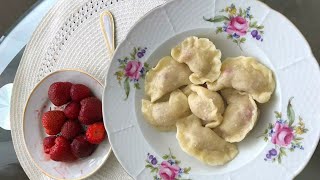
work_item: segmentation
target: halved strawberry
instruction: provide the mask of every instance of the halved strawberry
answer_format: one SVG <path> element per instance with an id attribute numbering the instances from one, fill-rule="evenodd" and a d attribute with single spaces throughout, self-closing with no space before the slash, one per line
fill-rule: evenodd
<path id="1" fill-rule="evenodd" d="M 106 132 L 104 126 L 105 125 L 101 122 L 98 122 L 88 126 L 86 133 L 86 137 L 89 142 L 93 144 L 99 144 L 104 140 L 106 136 Z"/>

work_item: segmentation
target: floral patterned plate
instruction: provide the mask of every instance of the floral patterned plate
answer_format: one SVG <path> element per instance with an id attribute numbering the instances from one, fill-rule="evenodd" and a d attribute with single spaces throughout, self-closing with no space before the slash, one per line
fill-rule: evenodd
<path id="1" fill-rule="evenodd" d="M 262 3 L 254 0 L 175 0 L 157 8 L 150 12 L 135 25 L 122 43 L 118 46 L 109 69 L 103 99 L 104 118 L 110 141 L 116 156 L 128 173 L 135 179 L 217 179 L 221 180 L 266 179 L 293 179 L 305 166 L 311 157 L 318 143 L 320 132 L 319 110 L 320 104 L 320 76 L 319 67 L 308 44 L 300 32 L 283 16 Z M 141 113 L 141 100 L 144 96 L 144 78 L 147 71 L 156 65 L 159 59 L 170 54 L 170 49 L 189 36 L 209 37 L 222 52 L 223 58 L 243 55 L 256 57 L 262 63 L 272 69 L 276 78 L 277 87 L 270 101 L 265 104 L 259 104 L 260 117 L 254 129 L 243 142 L 238 143 L 239 154 L 235 159 L 223 166 L 213 167 L 205 165 L 182 151 L 175 137 L 176 132 L 162 133 L 152 128 L 145 122 Z"/>

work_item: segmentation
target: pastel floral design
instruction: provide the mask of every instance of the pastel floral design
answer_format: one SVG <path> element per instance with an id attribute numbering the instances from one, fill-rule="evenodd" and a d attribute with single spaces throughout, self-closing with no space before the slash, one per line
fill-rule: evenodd
<path id="1" fill-rule="evenodd" d="M 125 69 L 125 75 L 131 80 L 139 80 L 141 72 L 140 74 L 141 69 L 142 71 L 143 66 L 141 62 L 133 60 L 133 61 L 128 62 L 128 63 Z"/>
<path id="2" fill-rule="evenodd" d="M 287 151 L 293 152 L 297 149 L 304 150 L 304 148 L 302 145 L 303 138 L 302 135 L 308 132 L 308 129 L 305 128 L 305 124 L 300 116 L 298 119 L 298 123 L 295 123 L 296 119 L 295 117 L 295 113 L 293 108 L 292 103 L 293 98 L 291 98 L 288 103 L 287 110 L 287 116 L 288 120 L 283 120 L 282 113 L 275 111 L 276 121 L 274 125 L 270 123 L 268 127 L 262 136 L 266 142 L 270 141 L 275 147 L 268 151 L 264 159 L 266 161 L 278 162 L 280 164 L 282 161 L 283 156 L 287 156 Z"/>
<path id="3" fill-rule="evenodd" d="M 246 9 L 238 8 L 233 4 L 231 4 L 231 5 L 220 11 L 220 13 L 224 13 L 225 14 L 214 16 L 216 17 L 208 18 L 203 17 L 205 21 L 216 23 L 223 23 L 222 26 L 218 26 L 216 32 L 218 34 L 223 32 L 228 33 L 227 38 L 232 40 L 235 43 L 241 48 L 241 44 L 246 42 L 246 38 L 247 34 L 251 34 L 251 37 L 257 40 L 262 42 L 263 41 L 263 37 L 264 31 L 263 32 L 264 26 L 262 25 L 258 25 L 258 22 L 253 20 L 254 18 L 252 14 L 251 13 L 251 7 L 247 7 Z"/>
<path id="4" fill-rule="evenodd" d="M 143 58 L 146 52 L 147 48 L 142 48 L 138 47 L 140 48 L 134 48 L 132 54 L 131 52 L 130 57 L 125 57 L 122 59 L 118 59 L 119 64 L 118 71 L 114 73 L 120 85 L 122 85 L 122 81 L 124 86 L 126 96 L 126 100 L 129 96 L 130 92 L 130 83 L 132 83 L 134 88 L 136 89 L 140 89 L 140 84 L 139 80 L 142 78 L 144 79 L 146 74 L 149 70 L 150 69 L 148 64 L 146 63 L 142 63 L 139 59 Z"/>
<path id="5" fill-rule="evenodd" d="M 182 162 L 176 159 L 176 157 L 172 155 L 170 148 L 169 150 L 169 154 L 165 154 L 162 158 L 163 159 L 161 163 L 158 160 L 155 156 L 150 154 L 150 153 L 147 154 L 146 165 L 145 167 L 151 170 L 151 173 L 155 174 L 153 175 L 154 180 L 183 180 L 182 176 L 189 173 L 191 169 L 191 167 L 186 168 L 182 168 L 178 165 Z"/>
<path id="6" fill-rule="evenodd" d="M 279 146 L 285 147 L 289 145 L 293 139 L 294 135 L 293 133 L 293 129 L 286 124 L 284 124 L 276 123 L 274 128 L 274 132 L 271 139 L 271 142 L 274 144 L 281 145 Z"/>
<path id="7" fill-rule="evenodd" d="M 231 17 L 230 21 L 227 26 L 226 31 L 229 34 L 236 34 L 238 36 L 242 36 L 246 35 L 247 31 L 248 31 L 249 25 L 248 21 L 244 18 L 240 16 L 235 16 L 237 17 Z"/>

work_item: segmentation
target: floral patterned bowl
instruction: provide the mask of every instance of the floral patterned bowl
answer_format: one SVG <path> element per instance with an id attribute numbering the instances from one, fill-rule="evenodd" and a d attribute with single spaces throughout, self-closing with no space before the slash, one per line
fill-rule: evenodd
<path id="1" fill-rule="evenodd" d="M 315 120 L 320 116 L 318 109 L 320 102 L 320 74 L 319 67 L 308 44 L 300 32 L 285 17 L 258 1 L 252 0 L 201 0 L 175 0 L 153 10 L 137 23 L 128 34 L 126 39 L 118 46 L 109 69 L 103 98 L 104 118 L 110 141 L 116 156 L 128 173 L 135 179 L 217 179 L 221 180 L 264 179 L 292 179 L 303 169 L 311 157 L 317 145 L 320 134 L 320 121 Z M 181 150 L 175 137 L 175 132 L 163 133 L 152 128 L 145 122 L 141 113 L 141 100 L 144 96 L 144 78 L 146 73 L 150 68 L 155 66 L 160 58 L 170 54 L 170 49 L 187 37 L 192 35 L 209 38 L 222 52 L 223 58 L 243 55 L 256 57 L 264 64 L 273 70 L 277 81 L 277 87 L 269 103 L 259 105 L 261 115 L 254 129 L 243 142 L 238 143 L 239 154 L 234 160 L 223 166 L 213 167 L 207 166 L 189 156 Z"/>

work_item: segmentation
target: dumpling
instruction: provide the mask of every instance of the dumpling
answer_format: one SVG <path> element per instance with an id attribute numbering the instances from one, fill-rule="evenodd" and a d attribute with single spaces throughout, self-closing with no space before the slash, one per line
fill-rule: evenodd
<path id="1" fill-rule="evenodd" d="M 213 128 L 221 124 L 221 123 L 223 119 L 222 115 L 224 111 L 225 107 L 224 106 L 224 102 L 221 96 L 217 92 L 213 92 L 204 87 L 198 86 L 192 85 L 194 86 L 190 86 L 190 88 L 193 92 L 188 96 L 188 102 L 191 110 L 194 115 L 203 120 L 206 127 Z"/>
<path id="2" fill-rule="evenodd" d="M 188 97 L 193 91 L 192 92 L 191 88 L 193 85 L 194 84 L 189 84 L 191 85 L 188 85 L 184 87 L 181 88 L 181 91 Z"/>
<path id="3" fill-rule="evenodd" d="M 197 84 L 203 84 L 207 82 L 213 82 L 217 80 L 220 74 L 221 62 L 221 51 L 216 49 L 215 45 L 208 39 L 204 38 L 200 38 L 192 36 L 187 38 L 180 44 L 171 50 L 171 54 L 174 59 L 180 63 L 186 63 L 189 67 L 193 73 L 189 78 L 192 83 Z"/>
<path id="4" fill-rule="evenodd" d="M 175 61 L 170 57 L 163 57 L 159 62 L 156 67 L 152 69 L 146 74 L 145 85 L 145 91 L 147 95 L 151 97 L 151 102 L 154 102 L 161 98 L 164 95 L 177 89 L 182 86 L 186 85 L 191 84 L 191 83 L 188 77 L 190 76 L 192 72 L 190 70 L 187 65 L 179 63 Z"/>
<path id="5" fill-rule="evenodd" d="M 233 143 L 242 141 L 251 130 L 252 130 L 256 123 L 258 116 L 258 109 L 256 104 L 252 97 L 246 93 L 242 93 L 236 90 L 230 89 L 226 89 L 221 91 L 222 95 L 226 100 L 228 104 L 224 113 L 223 121 L 220 126 L 214 129 L 215 132 L 227 141 Z"/>
<path id="6" fill-rule="evenodd" d="M 225 164 L 235 158 L 238 153 L 238 150 L 236 145 L 227 142 L 218 136 L 214 131 L 209 128 L 202 126 L 200 119 L 193 115 L 192 115 L 178 121 L 176 125 L 177 125 L 177 133 L 176 137 L 182 150 L 204 163 L 212 166 L 221 165 Z"/>
<path id="7" fill-rule="evenodd" d="M 141 110 L 147 122 L 156 128 L 163 131 L 168 131 L 173 130 L 177 127 L 175 125 L 177 120 L 187 116 L 191 114 L 189 107 L 187 97 L 180 91 L 182 90 L 176 90 L 171 93 L 168 101 L 164 102 L 153 103 L 147 100 L 142 99 L 142 105 Z"/>
<path id="8" fill-rule="evenodd" d="M 221 74 L 219 78 L 216 82 L 212 83 L 207 83 L 209 90 L 217 91 L 226 88 L 233 88 L 240 91 L 244 91 L 250 94 L 254 99 L 260 103 L 264 103 L 268 102 L 275 88 L 275 82 L 272 71 L 268 68 L 260 63 L 254 58 L 250 57 L 245 57 L 242 56 L 234 58 L 228 58 L 222 63 Z"/>

